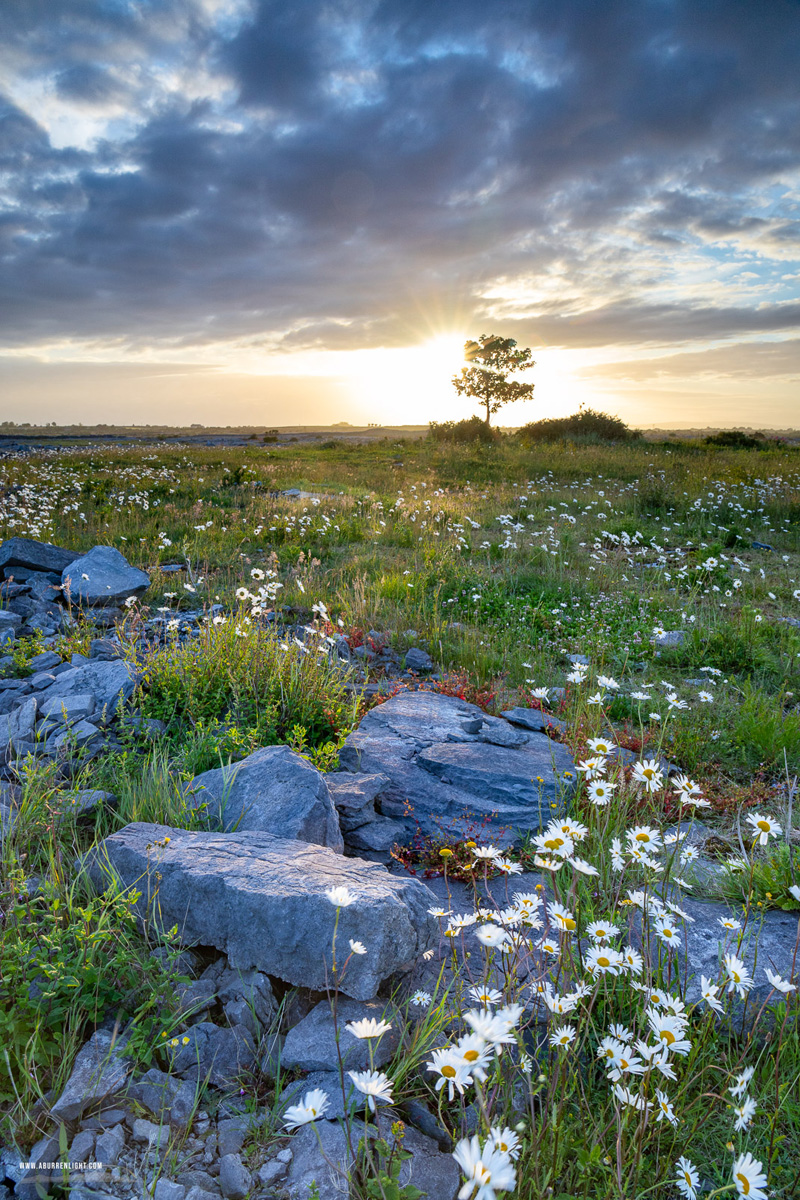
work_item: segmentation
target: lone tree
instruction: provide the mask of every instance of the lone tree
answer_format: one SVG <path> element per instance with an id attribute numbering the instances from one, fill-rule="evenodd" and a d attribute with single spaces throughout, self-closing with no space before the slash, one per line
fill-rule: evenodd
<path id="1" fill-rule="evenodd" d="M 476 398 L 486 409 L 485 424 L 489 427 L 491 414 L 496 413 L 504 404 L 530 398 L 535 385 L 508 379 L 510 374 L 532 368 L 535 364 L 531 356 L 531 348 L 518 348 L 516 340 L 495 335 L 480 335 L 478 340 L 465 342 L 464 353 L 465 360 L 472 365 L 463 368 L 459 374 L 453 376 L 452 382 L 458 394 Z"/>

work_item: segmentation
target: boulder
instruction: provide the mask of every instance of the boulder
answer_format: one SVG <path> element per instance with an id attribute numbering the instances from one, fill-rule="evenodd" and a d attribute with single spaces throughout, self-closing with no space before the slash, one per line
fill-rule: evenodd
<path id="1" fill-rule="evenodd" d="M 4 579 L 13 576 L 15 567 L 24 568 L 40 571 L 56 573 L 60 576 L 62 572 L 76 557 L 75 552 L 46 543 L 23 537 L 14 537 L 4 541 L 0 546 L 0 574 Z"/>
<path id="2" fill-rule="evenodd" d="M 131 597 L 143 594 L 150 585 L 149 576 L 144 572 L 131 566 L 120 552 L 113 547 L 96 546 L 86 554 L 64 565 L 61 577 L 65 595 L 74 603 L 96 606 L 115 605 Z"/>
<path id="3" fill-rule="evenodd" d="M 363 942 L 369 953 L 353 958 L 340 982 L 343 993 L 357 999 L 372 999 L 382 981 L 413 962 L 438 941 L 438 927 L 426 910 L 435 902 L 429 890 L 415 878 L 391 876 L 382 865 L 344 858 L 330 849 L 251 830 L 222 834 L 185 831 L 155 824 L 135 823 L 108 837 L 82 860 L 94 886 L 104 891 L 112 871 L 124 887 L 137 890 L 140 915 L 147 913 L 147 896 L 157 897 L 158 918 L 167 928 L 176 923 L 184 941 L 224 950 L 232 967 L 258 970 L 294 985 L 323 990 L 331 978 L 331 946 L 336 913 L 325 892 L 334 887 L 347 887 L 356 900 L 340 911 L 337 941 L 338 962 L 347 955 L 349 938 Z"/>
<path id="4" fill-rule="evenodd" d="M 335 1072 L 339 1069 L 335 1030 L 339 1032 L 339 1051 L 346 1070 L 361 1070 L 370 1067 L 370 1043 L 366 1040 L 357 1038 L 345 1028 L 348 1023 L 366 1018 L 387 1019 L 392 1028 L 379 1039 L 372 1039 L 373 1060 L 375 1068 L 383 1067 L 391 1058 L 399 1043 L 400 1033 L 399 1017 L 380 1002 L 365 1003 L 344 999 L 337 1004 L 337 1019 L 335 1023 L 329 1002 L 325 1000 L 316 1005 L 307 1016 L 291 1029 L 286 1037 L 281 1058 L 281 1065 L 284 1070 Z"/>
<path id="5" fill-rule="evenodd" d="M 456 698 L 422 691 L 401 693 L 369 711 L 340 751 L 340 764 L 350 772 L 388 775 L 390 783 L 381 789 L 379 805 L 382 814 L 404 824 L 407 840 L 418 831 L 424 835 L 452 837 L 477 836 L 507 845 L 518 831 L 536 831 L 560 809 L 575 779 L 573 760 L 566 747 L 539 733 L 517 732 L 507 721 L 485 715 L 481 709 Z M 358 846 L 371 836 L 371 824 L 348 835 Z"/>
<path id="6" fill-rule="evenodd" d="M 124 1056 L 127 1038 L 116 1030 L 97 1029 L 79 1052 L 69 1079 L 61 1095 L 52 1107 L 50 1115 L 55 1122 L 73 1122 L 78 1120 L 88 1108 L 113 1097 L 123 1089 L 131 1070 L 131 1061 Z"/>
<path id="7" fill-rule="evenodd" d="M 206 772 L 194 778 L 188 786 L 189 800 L 195 808 L 205 804 L 207 817 L 215 824 L 221 823 L 223 830 L 259 830 L 282 837 L 329 847 L 340 854 L 344 848 L 336 812 L 324 776 L 302 757 L 284 745 L 261 748 L 238 763 Z"/>

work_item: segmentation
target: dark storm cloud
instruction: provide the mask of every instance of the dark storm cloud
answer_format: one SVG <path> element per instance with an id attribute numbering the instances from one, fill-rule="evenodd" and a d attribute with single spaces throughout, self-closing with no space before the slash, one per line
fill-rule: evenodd
<path id="1" fill-rule="evenodd" d="M 656 299 L 665 250 L 734 239 L 787 255 L 799 236 L 796 216 L 778 190 L 756 212 L 753 196 L 800 163 L 800 104 L 795 76 L 800 54 L 800 13 L 794 3 L 569 0 L 349 3 L 257 1 L 246 8 L 169 0 L 147 3 L 21 0 L 2 8 L 0 37 L 12 98 L 0 118 L 0 159 L 8 172 L 8 202 L 0 217 L 0 322 L 8 345 L 72 336 L 191 345 L 239 336 L 285 347 L 374 345 L 408 341 L 435 315 L 485 323 L 493 308 L 482 296 L 493 281 L 558 270 L 572 299 L 566 316 L 555 299 L 522 320 L 508 307 L 501 319 L 532 341 L 579 346 L 728 337 L 796 328 L 800 311 L 781 294 L 761 295 L 752 304 L 693 297 L 659 304 Z M 55 150 L 45 129 L 52 113 L 24 100 L 30 92 L 109 120 L 100 137 Z"/>

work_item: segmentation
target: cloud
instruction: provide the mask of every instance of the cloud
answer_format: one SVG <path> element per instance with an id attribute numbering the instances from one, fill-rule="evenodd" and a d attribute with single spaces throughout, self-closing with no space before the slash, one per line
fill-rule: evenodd
<path id="1" fill-rule="evenodd" d="M 434 327 L 496 320 L 536 344 L 576 347 L 670 345 L 771 334 L 796 328 L 800 310 L 783 275 L 798 252 L 797 172 L 800 167 L 799 10 L 790 0 L 642 3 L 585 0 L 424 3 L 419 0 L 277 3 L 273 0 L 156 0 L 145 6 L 78 0 L 33 0 L 3 7 L 0 28 L 8 98 L 0 119 L 0 157 L 9 178 L 0 225 L 0 337 L 6 346 L 25 347 L 66 340 L 177 349 L 241 342 L 273 351 L 403 344 Z M 83 132 L 69 143 L 70 121 Z"/>

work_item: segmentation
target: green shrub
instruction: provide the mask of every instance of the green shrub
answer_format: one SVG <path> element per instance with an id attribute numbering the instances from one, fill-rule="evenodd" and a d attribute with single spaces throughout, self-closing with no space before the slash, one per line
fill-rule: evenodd
<path id="1" fill-rule="evenodd" d="M 338 739 L 352 728 L 357 704 L 347 691 L 343 675 L 311 646 L 307 651 L 283 640 L 282 635 L 232 620 L 223 625 L 206 625 L 197 638 L 187 643 L 174 643 L 156 652 L 148 662 L 141 700 L 142 713 L 167 721 L 170 741 L 184 751 L 190 731 L 194 731 L 194 752 L 206 748 L 214 766 L 219 765 L 219 757 L 240 757 L 258 746 L 286 742 L 294 726 L 303 726 L 310 747 L 315 748 Z M 189 754 L 194 768 L 203 755 Z"/>
<path id="2" fill-rule="evenodd" d="M 725 430 L 704 439 L 706 445 L 734 449 L 766 449 L 769 445 L 763 434 L 758 432 L 753 435 L 747 434 L 740 430 Z"/>
<path id="3" fill-rule="evenodd" d="M 431 422 L 429 428 L 429 436 L 435 442 L 470 443 L 478 442 L 486 444 L 495 444 L 499 441 L 501 436 L 498 430 L 490 426 L 476 415 L 470 418 L 456 422 L 451 421 L 439 423 Z"/>
<path id="4" fill-rule="evenodd" d="M 634 440 L 638 435 L 619 418 L 588 408 L 581 408 L 578 412 L 567 417 L 543 419 L 523 426 L 517 432 L 516 437 L 524 444 L 580 438 L 585 440 L 616 442 Z"/>

